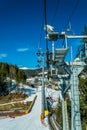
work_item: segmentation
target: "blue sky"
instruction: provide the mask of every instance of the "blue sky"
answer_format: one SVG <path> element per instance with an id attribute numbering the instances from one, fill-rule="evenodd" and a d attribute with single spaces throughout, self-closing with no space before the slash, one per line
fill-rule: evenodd
<path id="1" fill-rule="evenodd" d="M 43 14 L 44 0 L 0 0 L 0 62 L 5 62 L 16 65 L 20 67 L 36 68 L 37 64 L 37 57 L 36 53 L 38 49 L 39 44 L 41 49 L 45 52 L 45 40 L 44 23 Z M 52 25 L 55 29 L 55 31 L 59 32 L 63 31 L 68 27 L 68 23 L 69 21 L 71 22 L 72 30 L 76 35 L 81 35 L 82 31 L 83 31 L 84 25 L 87 25 L 87 1 L 85 0 L 47 0 L 47 24 Z M 74 51 L 74 56 L 72 57 L 75 57 L 76 51 L 77 46 L 80 44 L 80 40 L 74 40 L 73 43 L 70 39 L 68 45 L 71 46 L 71 44 Z M 58 47 L 58 40 L 55 44 L 55 47 Z M 49 42 L 49 47 L 51 51 L 51 42 Z M 68 57 L 68 61 L 70 59 L 69 55 Z"/>

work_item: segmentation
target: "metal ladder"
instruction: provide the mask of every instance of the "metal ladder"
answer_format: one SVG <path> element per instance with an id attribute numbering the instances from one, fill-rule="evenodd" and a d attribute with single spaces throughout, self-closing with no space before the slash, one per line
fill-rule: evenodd
<path id="1" fill-rule="evenodd" d="M 71 128 L 72 126 L 71 130 L 81 130 L 81 124 L 80 113 L 80 109 L 79 96 L 79 90 L 78 86 L 79 82 L 78 77 L 78 67 L 76 66 L 74 66 L 72 72 L 73 70 L 73 73 L 71 77 L 72 82 L 71 89 L 72 93 L 71 94 L 72 98 L 71 96 L 72 100 L 71 99 L 72 107 L 72 122 L 70 123 L 72 124 Z"/>

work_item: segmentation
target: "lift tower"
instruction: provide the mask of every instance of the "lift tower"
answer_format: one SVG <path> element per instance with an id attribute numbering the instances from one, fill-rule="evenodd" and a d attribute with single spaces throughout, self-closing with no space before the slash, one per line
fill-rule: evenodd
<path id="1" fill-rule="evenodd" d="M 45 31 L 47 31 L 46 39 L 50 41 L 52 41 L 52 59 L 53 63 L 52 61 L 54 67 L 58 68 L 59 67 L 66 71 L 66 73 L 68 73 L 70 80 L 70 85 L 67 85 L 65 89 L 63 86 L 62 92 L 63 100 L 62 104 L 63 114 L 63 130 L 69 130 L 68 124 L 66 119 L 68 118 L 65 118 L 67 114 L 64 114 L 68 111 L 65 112 L 66 108 L 65 110 L 65 105 L 63 104 L 67 104 L 65 102 L 64 96 L 69 88 L 70 86 L 71 92 L 71 130 L 82 130 L 81 125 L 80 112 L 79 95 L 78 83 L 79 84 L 78 76 L 84 68 L 85 64 L 84 62 L 79 61 L 79 64 L 77 61 L 76 63 L 74 62 L 71 63 L 69 67 L 64 61 L 65 57 L 66 56 L 69 49 L 68 46 L 68 42 L 67 44 L 68 39 L 74 39 L 79 38 L 77 39 L 87 38 L 87 36 L 79 36 L 67 35 L 66 32 L 64 32 L 60 34 L 59 34 L 56 32 L 54 32 L 54 28 L 51 26 L 46 25 L 46 28 L 49 29 Z M 54 41 L 58 40 L 59 39 L 64 39 L 65 43 L 65 48 L 58 49 L 57 48 L 55 52 L 54 49 Z M 67 125 L 67 128 L 66 126 Z"/>

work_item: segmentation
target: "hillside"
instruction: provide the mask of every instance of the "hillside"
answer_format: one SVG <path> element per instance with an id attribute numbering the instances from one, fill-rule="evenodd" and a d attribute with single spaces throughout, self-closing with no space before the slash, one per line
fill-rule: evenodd
<path id="1" fill-rule="evenodd" d="M 38 68 L 40 69 L 21 69 L 26 75 L 28 77 L 32 77 L 37 76 L 41 71 L 42 73 L 42 68 Z"/>
<path id="2" fill-rule="evenodd" d="M 0 77 L 4 78 L 8 77 L 12 79 L 16 79 L 19 83 L 22 79 L 23 80 L 25 81 L 26 77 L 25 73 L 21 70 L 15 65 L 15 66 L 10 64 L 4 63 L 0 63 Z"/>
<path id="3" fill-rule="evenodd" d="M 5 63 L 0 63 L 0 94 L 3 93 L 5 93 L 7 88 L 8 87 L 12 85 L 12 80 L 14 80 L 17 84 L 21 82 L 24 83 L 26 82 L 26 77 L 25 73 L 16 66 Z"/>

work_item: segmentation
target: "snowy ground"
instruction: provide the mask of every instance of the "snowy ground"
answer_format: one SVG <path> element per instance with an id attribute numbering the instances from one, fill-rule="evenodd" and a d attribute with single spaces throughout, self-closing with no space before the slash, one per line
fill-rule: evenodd
<path id="1" fill-rule="evenodd" d="M 28 97 L 24 100 L 20 101 L 12 102 L 7 103 L 3 103 L 3 105 L 1 102 L 0 106 L 4 106 L 5 105 L 17 103 L 22 102 L 32 101 L 34 98 L 36 94 L 36 89 L 34 88 L 30 88 L 29 86 L 25 85 L 24 88 L 24 93 L 26 93 Z M 14 88 L 13 91 L 11 92 L 14 92 Z"/>
<path id="2" fill-rule="evenodd" d="M 61 99 L 62 101 L 62 95 L 60 90 L 56 91 L 58 90 L 52 90 L 54 89 L 47 88 L 46 91 L 46 97 L 50 97 L 49 96 L 53 98 L 55 100 Z"/>
<path id="3" fill-rule="evenodd" d="M 47 98 L 51 97 L 52 99 L 53 100 L 48 100 L 49 104 L 50 104 L 51 108 L 56 108 L 58 105 L 59 100 L 62 100 L 62 95 L 60 90 L 56 91 L 58 90 L 54 90 L 52 89 L 48 88 L 44 91 L 46 91 L 46 97 L 49 97 Z"/>
<path id="4" fill-rule="evenodd" d="M 41 108 L 41 89 L 39 89 L 37 93 L 37 97 L 34 105 L 31 112 L 28 114 L 20 117 L 12 118 L 0 119 L 0 130 L 49 130 L 48 124 L 47 126 L 48 127 L 46 127 L 42 125 L 40 120 Z M 31 93 L 31 99 L 33 98 L 32 96 L 36 95 L 35 93 Z M 28 100 L 30 100 L 30 98 L 25 99 Z"/>

